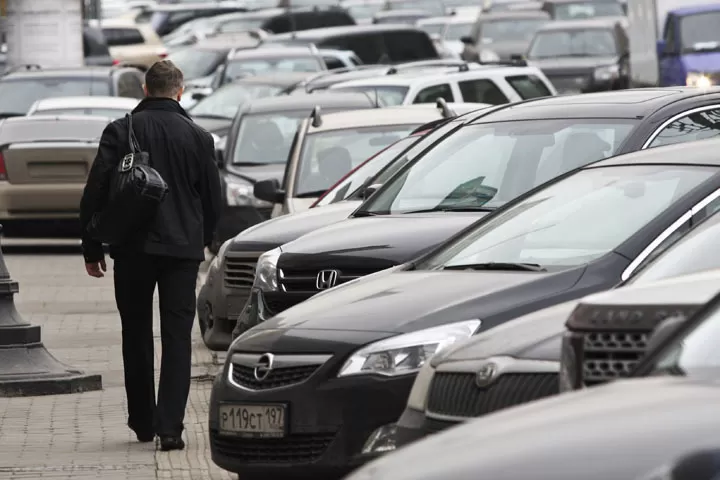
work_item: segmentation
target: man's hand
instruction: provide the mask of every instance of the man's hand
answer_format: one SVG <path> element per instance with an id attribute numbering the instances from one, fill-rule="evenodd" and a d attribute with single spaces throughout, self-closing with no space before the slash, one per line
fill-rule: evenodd
<path id="1" fill-rule="evenodd" d="M 104 259 L 98 262 L 88 263 L 85 264 L 87 273 L 90 277 L 100 278 L 104 277 L 104 272 L 106 272 L 107 268 L 105 260 Z"/>

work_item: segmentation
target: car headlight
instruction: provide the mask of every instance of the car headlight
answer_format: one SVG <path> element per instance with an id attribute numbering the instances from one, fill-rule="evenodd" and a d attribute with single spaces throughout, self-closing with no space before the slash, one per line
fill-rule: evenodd
<path id="1" fill-rule="evenodd" d="M 426 362 L 420 370 L 416 378 L 408 398 L 407 407 L 419 411 L 425 411 L 427 402 L 427 396 L 430 385 L 434 376 L 435 370 L 431 364 L 431 362 Z"/>
<path id="2" fill-rule="evenodd" d="M 238 179 L 226 177 L 226 199 L 228 206 L 238 207 L 241 206 L 249 206 L 257 208 L 271 208 L 273 204 L 255 197 L 253 191 L 253 185 L 248 182 Z"/>
<path id="3" fill-rule="evenodd" d="M 498 62 L 501 60 L 500 59 L 499 55 L 495 52 L 491 50 L 485 49 L 484 49 L 480 52 L 479 57 L 480 55 L 480 61 L 483 63 L 489 63 Z"/>
<path id="4" fill-rule="evenodd" d="M 277 270 L 277 266 L 278 260 L 282 252 L 279 247 L 264 253 L 260 256 L 257 263 L 253 285 L 253 287 L 264 291 L 278 291 Z"/>
<path id="5" fill-rule="evenodd" d="M 706 75 L 698 72 L 688 72 L 686 79 L 686 86 L 693 87 L 704 88 L 708 88 L 712 86 L 712 82 L 710 78 Z"/>
<path id="6" fill-rule="evenodd" d="M 366 346 L 356 351 L 345 363 L 338 374 L 339 377 L 362 374 L 374 374 L 388 376 L 402 375 L 418 371 L 431 356 L 459 341 L 470 338 L 481 325 L 481 320 L 467 320 L 437 327 L 430 328 L 385 339 Z"/>
<path id="7" fill-rule="evenodd" d="M 608 65 L 595 68 L 593 75 L 594 80 L 603 82 L 610 81 L 614 80 L 619 78 L 620 72 L 620 67 L 616 64 Z"/>

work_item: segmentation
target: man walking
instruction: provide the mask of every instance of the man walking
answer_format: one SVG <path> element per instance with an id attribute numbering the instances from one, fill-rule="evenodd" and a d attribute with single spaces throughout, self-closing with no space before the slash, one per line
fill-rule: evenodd
<path id="1" fill-rule="evenodd" d="M 129 417 L 128 424 L 141 442 L 151 442 L 158 435 L 162 450 L 177 450 L 185 447 L 181 434 L 190 385 L 191 355 L 191 333 L 195 312 L 195 290 L 199 264 L 204 258 L 204 247 L 210 244 L 220 211 L 221 202 L 218 170 L 214 160 L 214 141 L 210 134 L 195 124 L 179 104 L 183 89 L 183 74 L 171 61 L 159 61 L 145 73 L 145 97 L 132 113 L 132 125 L 140 147 L 149 154 L 151 166 L 159 172 L 169 187 L 168 195 L 160 205 L 157 215 L 147 228 L 122 245 L 111 245 L 110 254 L 114 261 L 115 298 L 122 322 L 122 348 Z M 94 277 L 103 277 L 106 267 L 102 244 L 88 236 L 87 227 L 93 214 L 102 211 L 108 201 L 111 179 L 122 158 L 130 152 L 127 119 L 119 119 L 108 125 L 102 135 L 97 155 L 89 175 L 80 206 L 80 219 L 83 230 L 82 244 L 87 274 Z M 153 301 L 156 285 L 159 297 L 162 355 L 157 403 L 154 382 Z"/>

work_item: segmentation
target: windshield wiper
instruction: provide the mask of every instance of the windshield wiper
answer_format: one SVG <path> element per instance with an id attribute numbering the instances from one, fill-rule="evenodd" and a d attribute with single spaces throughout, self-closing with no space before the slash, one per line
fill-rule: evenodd
<path id="1" fill-rule="evenodd" d="M 188 112 L 192 117 L 201 118 L 215 119 L 220 120 L 225 120 L 230 121 L 233 119 L 222 115 L 210 114 L 193 114 L 192 110 Z"/>
<path id="2" fill-rule="evenodd" d="M 320 190 L 316 191 L 306 192 L 300 194 L 296 194 L 295 197 L 298 198 L 314 198 L 322 196 L 326 191 L 327 190 Z"/>
<path id="3" fill-rule="evenodd" d="M 441 269 L 446 270 L 483 270 L 506 271 L 525 271 L 546 272 L 547 270 L 538 264 L 526 263 L 493 262 L 492 262 L 482 263 L 446 266 Z"/>
<path id="4" fill-rule="evenodd" d="M 468 206 L 450 206 L 446 207 L 439 207 L 402 212 L 404 214 L 424 213 L 439 212 L 490 212 L 495 211 L 496 207 Z"/>
<path id="5" fill-rule="evenodd" d="M 369 211 L 362 210 L 357 212 L 352 216 L 356 218 L 376 216 L 387 215 L 387 213 L 381 213 Z"/>

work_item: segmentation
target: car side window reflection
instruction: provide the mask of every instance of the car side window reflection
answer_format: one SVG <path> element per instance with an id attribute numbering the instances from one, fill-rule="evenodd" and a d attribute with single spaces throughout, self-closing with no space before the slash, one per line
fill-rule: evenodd
<path id="1" fill-rule="evenodd" d="M 678 119 L 663 128 L 650 144 L 648 148 L 700 140 L 720 136 L 720 107 L 689 114 Z"/>

